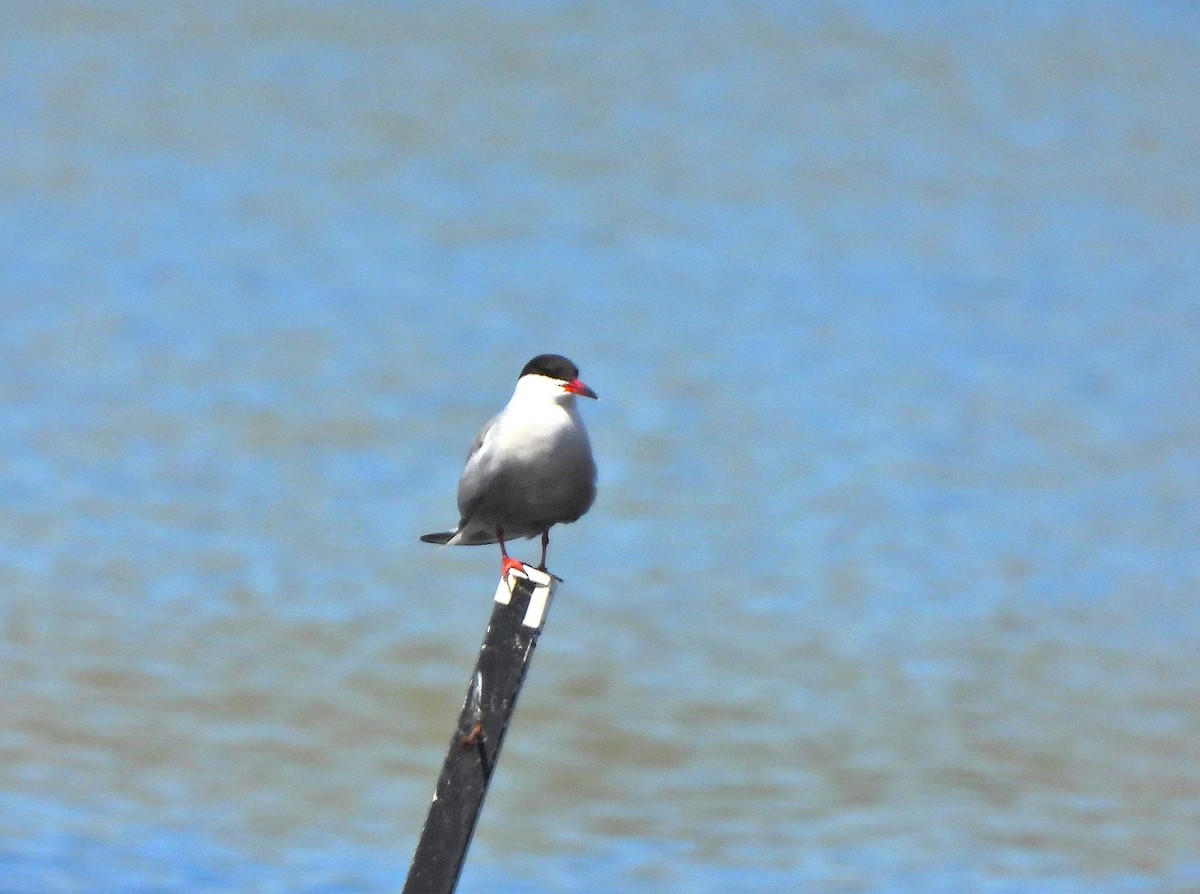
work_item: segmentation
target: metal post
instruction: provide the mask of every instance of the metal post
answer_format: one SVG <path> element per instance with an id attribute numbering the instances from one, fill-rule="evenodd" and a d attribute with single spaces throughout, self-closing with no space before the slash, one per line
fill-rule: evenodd
<path id="1" fill-rule="evenodd" d="M 527 579 L 511 573 L 501 580 L 496 592 L 495 603 L 461 712 L 403 890 L 404 894 L 451 894 L 455 890 L 492 773 L 558 579 L 550 574 L 526 567 Z"/>

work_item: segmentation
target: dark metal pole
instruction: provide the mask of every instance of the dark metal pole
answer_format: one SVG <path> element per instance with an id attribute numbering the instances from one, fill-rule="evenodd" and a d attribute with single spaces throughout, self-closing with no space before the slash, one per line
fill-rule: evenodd
<path id="1" fill-rule="evenodd" d="M 496 600 L 461 712 L 403 890 L 404 894 L 452 894 L 456 887 L 493 770 L 557 582 L 553 575 L 527 568 L 528 579 L 511 575 L 502 579 L 496 593 Z"/>

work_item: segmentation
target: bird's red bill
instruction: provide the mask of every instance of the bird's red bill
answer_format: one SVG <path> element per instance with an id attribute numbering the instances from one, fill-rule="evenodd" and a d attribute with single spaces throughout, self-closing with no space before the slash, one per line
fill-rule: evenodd
<path id="1" fill-rule="evenodd" d="M 562 386 L 565 390 L 576 395 L 598 400 L 597 394 L 577 377 Z"/>

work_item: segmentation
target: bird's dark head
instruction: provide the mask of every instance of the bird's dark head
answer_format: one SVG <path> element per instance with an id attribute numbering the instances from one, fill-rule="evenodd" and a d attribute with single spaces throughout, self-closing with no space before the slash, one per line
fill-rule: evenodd
<path id="1" fill-rule="evenodd" d="M 530 360 L 522 369 L 519 379 L 529 375 L 541 376 L 559 382 L 563 391 L 583 397 L 597 398 L 595 392 L 580 380 L 578 367 L 566 357 L 556 354 L 540 354 Z"/>

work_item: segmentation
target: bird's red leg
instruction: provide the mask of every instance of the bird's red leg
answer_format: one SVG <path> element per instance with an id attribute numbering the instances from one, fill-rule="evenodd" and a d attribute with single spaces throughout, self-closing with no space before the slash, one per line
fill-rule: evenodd
<path id="1" fill-rule="evenodd" d="M 524 563 L 521 562 L 508 556 L 506 549 L 502 528 L 497 526 L 497 535 L 502 555 L 502 564 L 501 573 L 502 579 L 507 578 L 510 572 L 516 572 L 524 575 Z"/>
<path id="2" fill-rule="evenodd" d="M 541 538 L 541 559 L 537 569 L 542 571 L 546 571 L 547 552 L 549 540 L 548 530 L 542 533 Z"/>

